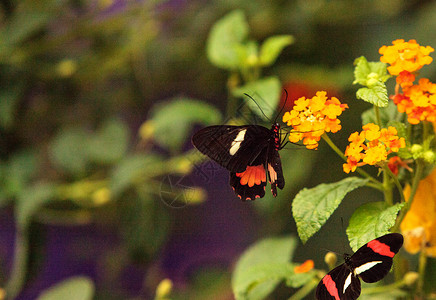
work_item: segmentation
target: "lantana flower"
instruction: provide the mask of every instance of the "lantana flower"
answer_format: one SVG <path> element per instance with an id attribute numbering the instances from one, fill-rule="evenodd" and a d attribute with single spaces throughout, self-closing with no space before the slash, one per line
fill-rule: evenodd
<path id="1" fill-rule="evenodd" d="M 392 46 L 383 46 L 379 49 L 379 53 L 383 55 L 379 60 L 389 64 L 388 71 L 391 75 L 397 76 L 397 83 L 401 85 L 403 88 L 411 85 L 415 78 L 414 73 L 421 69 L 423 66 L 431 63 L 433 59 L 428 55 L 435 50 L 429 46 L 422 46 L 417 43 L 416 40 L 410 40 L 406 42 L 402 39 L 393 40 Z"/>
<path id="2" fill-rule="evenodd" d="M 335 133 L 341 129 L 340 120 L 336 118 L 349 106 L 347 104 L 343 104 L 335 97 L 327 98 L 325 91 L 319 91 L 313 98 L 309 99 L 302 97 L 295 101 L 293 108 L 290 112 L 286 112 L 283 117 L 283 121 L 294 128 L 290 132 L 289 139 L 292 143 L 296 143 L 302 140 L 307 149 L 316 149 L 319 141 L 324 132 L 330 132 Z"/>
<path id="3" fill-rule="evenodd" d="M 399 112 L 405 112 L 408 116 L 408 122 L 412 124 L 417 124 L 421 121 L 425 121 L 436 122 L 436 84 L 432 83 L 427 78 L 422 78 L 417 85 L 414 85 L 404 90 L 403 94 L 395 94 L 392 98 L 397 107 Z"/>
<path id="4" fill-rule="evenodd" d="M 347 156 L 347 163 L 343 164 L 343 170 L 347 173 L 355 171 L 358 166 L 362 166 L 367 164 L 371 165 L 375 165 L 383 161 L 387 160 L 388 155 L 393 152 L 398 152 L 400 148 L 406 147 L 404 138 L 399 138 L 396 128 L 391 126 L 380 130 L 380 126 L 370 123 L 362 127 L 363 131 L 352 133 L 348 139 L 350 143 L 345 150 L 345 156 Z"/>
<path id="5" fill-rule="evenodd" d="M 404 247 L 407 252 L 414 254 L 420 251 L 425 251 L 427 256 L 436 257 L 436 169 L 426 177 L 420 181 L 418 188 L 411 206 L 400 226 L 401 231 L 404 237 Z M 406 199 L 409 199 L 411 187 L 408 184 L 404 189 L 404 194 Z"/>

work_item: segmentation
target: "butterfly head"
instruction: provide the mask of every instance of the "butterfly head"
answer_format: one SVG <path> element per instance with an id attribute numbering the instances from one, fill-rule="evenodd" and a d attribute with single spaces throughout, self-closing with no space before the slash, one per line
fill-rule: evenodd
<path id="1" fill-rule="evenodd" d="M 348 267 L 353 268 L 351 260 L 351 255 L 350 255 L 346 253 L 343 254 L 345 255 L 343 255 L 345 263 Z"/>

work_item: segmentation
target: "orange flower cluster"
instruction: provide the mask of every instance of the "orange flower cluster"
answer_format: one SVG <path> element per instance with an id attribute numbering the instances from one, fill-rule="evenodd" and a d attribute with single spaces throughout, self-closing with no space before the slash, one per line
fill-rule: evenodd
<path id="1" fill-rule="evenodd" d="M 414 40 L 410 40 L 406 42 L 402 39 L 393 40 L 392 46 L 383 46 L 379 49 L 379 53 L 382 54 L 380 61 L 391 65 L 387 68 L 390 74 L 396 76 L 400 75 L 397 79 L 398 84 L 402 83 L 408 85 L 406 82 L 414 82 L 414 73 L 421 69 L 423 66 L 431 63 L 433 59 L 428 55 L 435 50 L 429 46 L 421 46 Z"/>
<path id="2" fill-rule="evenodd" d="M 427 256 L 436 257 L 436 170 L 420 181 L 419 185 L 412 204 L 401 224 L 400 228 L 404 237 L 404 247 L 409 253 L 414 254 L 420 251 L 425 251 Z M 404 190 L 405 199 L 409 199 L 411 187 L 407 185 Z"/>
<path id="3" fill-rule="evenodd" d="M 388 155 L 393 152 L 398 152 L 400 148 L 406 147 L 404 138 L 399 138 L 397 135 L 397 131 L 395 127 L 382 128 L 381 131 L 379 126 L 372 123 L 362 126 L 363 131 L 359 133 L 355 131 L 349 138 L 350 144 L 346 147 L 345 156 L 347 156 L 347 163 L 343 164 L 343 170 L 347 173 L 355 171 L 358 166 L 362 166 L 366 164 L 373 165 L 386 160 Z"/>
<path id="4" fill-rule="evenodd" d="M 397 85 L 401 86 L 403 93 L 399 93 L 397 88 L 395 95 L 391 97 L 397 106 L 399 112 L 405 112 L 408 116 L 408 122 L 412 124 L 417 124 L 421 121 L 428 121 L 432 122 L 436 121 L 436 96 L 433 95 L 436 93 L 436 85 L 432 83 L 427 79 L 420 79 L 418 84 L 414 84 L 416 73 L 425 65 L 429 64 L 434 60 L 428 55 L 435 50 L 429 46 L 421 46 L 414 40 L 406 42 L 402 39 L 394 40 L 392 46 L 383 46 L 379 49 L 379 53 L 383 55 L 379 60 L 391 65 L 387 68 L 390 74 L 396 76 Z"/>
<path id="5" fill-rule="evenodd" d="M 432 83 L 427 78 L 422 78 L 417 85 L 413 85 L 408 88 L 404 89 L 403 94 L 395 94 L 392 98 L 397 107 L 399 112 L 405 112 L 408 116 L 408 122 L 412 124 L 417 124 L 421 121 L 425 121 L 436 122 L 436 84 Z"/>
<path id="6" fill-rule="evenodd" d="M 283 122 L 293 127 L 289 135 L 289 142 L 296 143 L 302 140 L 307 149 L 316 149 L 318 146 L 318 142 L 324 132 L 330 132 L 335 133 L 341 129 L 340 120 L 336 118 L 349 106 L 347 104 L 343 104 L 335 97 L 328 99 L 325 91 L 319 91 L 313 98 L 309 99 L 302 97 L 295 101 L 293 108 L 290 112 L 286 112 L 283 117 Z"/>

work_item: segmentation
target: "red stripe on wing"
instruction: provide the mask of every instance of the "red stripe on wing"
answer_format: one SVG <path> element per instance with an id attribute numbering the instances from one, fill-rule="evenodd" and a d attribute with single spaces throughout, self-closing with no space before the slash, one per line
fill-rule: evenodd
<path id="1" fill-rule="evenodd" d="M 335 282 L 330 275 L 326 275 L 322 280 L 322 281 L 326 288 L 328 292 L 331 296 L 335 298 L 335 300 L 340 300 L 337 287 Z"/>
<path id="2" fill-rule="evenodd" d="M 381 255 L 387 256 L 392 258 L 393 256 L 394 258 L 395 253 L 391 251 L 390 247 L 386 244 L 380 242 L 376 239 L 371 241 L 366 245 L 370 248 L 375 252 Z"/>

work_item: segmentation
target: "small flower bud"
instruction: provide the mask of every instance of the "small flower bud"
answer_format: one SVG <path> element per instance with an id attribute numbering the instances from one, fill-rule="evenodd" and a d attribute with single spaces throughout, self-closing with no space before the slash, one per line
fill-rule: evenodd
<path id="1" fill-rule="evenodd" d="M 425 151 L 422 155 L 422 160 L 423 158 L 425 162 L 429 163 L 433 163 L 435 159 L 435 153 L 433 151 L 429 150 L 427 151 Z"/>
<path id="2" fill-rule="evenodd" d="M 324 260 L 327 265 L 328 265 L 330 269 L 333 269 L 335 267 L 337 260 L 337 255 L 333 252 L 329 252 L 325 255 Z"/>
<path id="3" fill-rule="evenodd" d="M 65 78 L 70 77 L 76 72 L 77 68 L 77 64 L 74 60 L 70 59 L 65 59 L 58 63 L 58 64 L 56 68 L 57 71 L 60 76 L 65 77 Z"/>
<path id="4" fill-rule="evenodd" d="M 140 126 L 139 130 L 139 134 L 140 138 L 146 141 L 153 137 L 155 131 L 155 127 L 153 122 L 151 121 L 146 121 Z"/>
<path id="5" fill-rule="evenodd" d="M 366 82 L 368 86 L 372 86 L 378 82 L 379 81 L 379 77 L 377 73 L 374 72 L 370 73 L 367 77 L 367 82 Z"/>
<path id="6" fill-rule="evenodd" d="M 256 66 L 258 64 L 259 60 L 258 56 L 253 54 L 248 56 L 246 62 L 248 66 Z"/>
<path id="7" fill-rule="evenodd" d="M 172 290 L 173 286 L 173 284 L 171 280 L 169 279 L 163 279 L 158 285 L 156 289 L 156 299 L 163 299 L 169 296 Z"/>
<path id="8" fill-rule="evenodd" d="M 411 152 L 412 154 L 416 154 L 422 151 L 422 146 L 418 144 L 413 144 L 411 147 Z"/>
<path id="9" fill-rule="evenodd" d="M 419 274 L 416 272 L 410 272 L 406 273 L 403 279 L 406 285 L 411 286 L 418 280 Z"/>
<path id="10" fill-rule="evenodd" d="M 191 172 L 193 168 L 193 163 L 189 160 L 185 158 L 178 159 L 178 158 L 173 160 L 174 162 L 174 166 L 173 168 L 174 172 L 178 173 L 182 175 L 183 175 L 187 174 Z"/>
<path id="11" fill-rule="evenodd" d="M 204 189 L 195 187 L 197 188 L 189 188 L 184 190 L 184 195 L 186 202 L 186 203 L 193 204 L 199 204 L 205 201 L 207 197 L 207 194 Z"/>
<path id="12" fill-rule="evenodd" d="M 97 190 L 92 194 L 92 198 L 95 204 L 98 205 L 102 205 L 106 203 L 110 200 L 110 191 L 108 188 L 104 187 Z"/>

